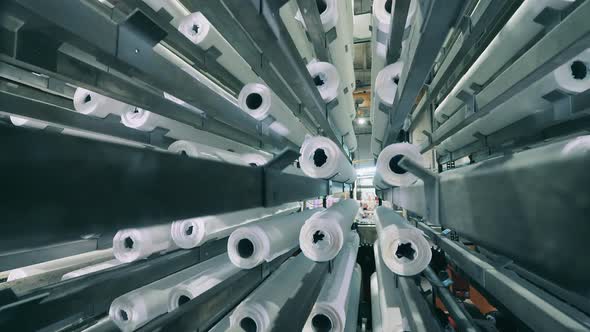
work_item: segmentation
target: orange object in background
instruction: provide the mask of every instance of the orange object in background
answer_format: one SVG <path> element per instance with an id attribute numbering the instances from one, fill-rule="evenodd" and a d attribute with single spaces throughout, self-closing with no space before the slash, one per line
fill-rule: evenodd
<path id="1" fill-rule="evenodd" d="M 470 285 L 469 288 L 470 299 L 473 304 L 477 307 L 480 312 L 484 315 L 494 311 L 497 311 L 497 309 L 489 303 L 485 297 L 474 288 Z"/>

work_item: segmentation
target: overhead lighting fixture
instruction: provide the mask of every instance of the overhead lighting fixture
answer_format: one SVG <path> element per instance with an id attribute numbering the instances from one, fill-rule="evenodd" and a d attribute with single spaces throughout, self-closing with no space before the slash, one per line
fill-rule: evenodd
<path id="1" fill-rule="evenodd" d="M 367 121 L 366 118 L 357 118 L 357 122 L 359 125 L 363 125 L 366 124 Z"/>

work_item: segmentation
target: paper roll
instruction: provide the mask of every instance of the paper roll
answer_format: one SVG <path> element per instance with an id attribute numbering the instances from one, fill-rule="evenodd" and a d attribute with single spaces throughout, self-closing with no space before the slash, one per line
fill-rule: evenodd
<path id="1" fill-rule="evenodd" d="M 133 110 L 135 107 L 86 89 L 78 87 L 75 92 L 73 99 L 74 108 L 78 113 L 103 118 L 110 114 L 120 115 Z"/>
<path id="2" fill-rule="evenodd" d="M 109 249 L 104 250 L 98 250 L 58 259 L 44 262 L 11 270 L 8 274 L 7 281 L 8 282 L 24 278 L 49 272 L 59 270 L 70 268 L 71 269 L 75 269 L 80 267 L 80 265 L 88 265 L 109 259 L 113 254 L 113 250 Z"/>
<path id="3" fill-rule="evenodd" d="M 299 236 L 299 242 L 301 249 L 305 256 L 314 261 L 320 262 L 332 260 L 337 256 L 350 234 L 350 229 L 354 221 L 359 209 L 359 204 L 356 200 L 350 199 L 346 199 L 338 202 L 326 210 L 318 213 L 309 218 L 301 229 Z"/>
<path id="4" fill-rule="evenodd" d="M 372 127 L 372 138 L 381 141 L 385 140 L 386 127 L 389 122 L 390 115 L 380 108 L 389 108 L 391 113 L 396 111 L 391 109 L 396 95 L 398 85 L 403 68 L 403 63 L 399 61 L 387 66 L 382 70 L 381 70 L 376 78 L 373 95 L 373 100 L 371 105 Z M 379 154 L 379 151 L 371 151 L 375 154 Z"/>
<path id="5" fill-rule="evenodd" d="M 370 282 L 371 304 L 372 331 L 377 332 L 382 332 L 381 319 L 381 312 L 379 292 L 379 288 L 376 271 L 371 276 Z"/>
<path id="6" fill-rule="evenodd" d="M 402 314 L 401 309 L 401 295 L 399 289 L 395 283 L 394 274 L 386 268 L 381 255 L 378 240 L 373 245 L 374 252 L 376 276 L 378 285 L 377 289 L 378 293 L 379 324 L 377 327 L 373 326 L 373 331 L 388 331 L 396 332 L 411 331 L 407 321 Z"/>
<path id="7" fill-rule="evenodd" d="M 158 225 L 140 228 L 133 228 L 121 230 L 116 233 L 113 239 L 113 251 L 115 256 L 119 261 L 127 263 L 147 257 L 155 253 L 173 250 L 177 248 L 171 236 L 171 224 Z"/>
<path id="8" fill-rule="evenodd" d="M 150 7 L 156 12 L 158 12 L 163 9 L 172 17 L 171 24 L 175 26 L 179 23 L 181 19 L 190 13 L 179 1 L 175 0 L 141 0 L 145 3 Z"/>
<path id="9" fill-rule="evenodd" d="M 337 182 L 352 183 L 356 180 L 356 171 L 337 145 L 330 139 L 320 136 L 308 137 L 303 144 L 300 150 L 301 157 L 299 158 L 301 170 L 309 177 L 316 178 L 330 179 Z"/>
<path id="10" fill-rule="evenodd" d="M 275 121 L 268 127 L 284 137 L 290 141 L 300 146 L 303 142 L 307 131 L 301 122 L 295 117 L 291 111 L 269 87 L 263 84 L 256 83 L 252 83 L 244 86 L 240 92 L 238 99 L 238 103 L 241 109 L 248 114 L 259 121 L 272 117 Z"/>
<path id="11" fill-rule="evenodd" d="M 423 156 L 421 155 L 417 146 L 407 143 L 397 143 L 388 146 L 381 151 L 377 160 L 376 171 L 373 181 L 374 188 L 382 190 L 395 186 L 397 187 L 410 185 L 416 181 L 417 177 L 403 168 L 397 163 L 404 157 L 410 158 L 410 159 L 424 167 L 426 166 L 426 162 Z"/>
<path id="12" fill-rule="evenodd" d="M 297 20 L 295 18 L 298 8 L 297 0 L 290 0 L 279 10 L 279 14 L 283 22 L 301 57 L 305 64 L 316 57 L 313 47 L 306 34 L 306 32 L 302 24 Z"/>
<path id="13" fill-rule="evenodd" d="M 284 263 L 273 273 L 236 308 L 230 318 L 230 327 L 237 330 L 241 329 L 247 331 L 269 331 L 278 315 L 279 311 L 284 305 L 301 287 L 306 287 L 302 283 L 304 276 L 313 270 L 315 263 L 307 259 L 303 255 L 299 254 L 298 256 L 291 258 Z"/>
<path id="14" fill-rule="evenodd" d="M 431 248 L 422 231 L 411 225 L 401 216 L 391 209 L 383 207 L 378 207 L 375 211 L 375 219 L 381 255 L 386 266 L 393 272 L 399 275 L 406 276 L 412 276 L 420 273 L 427 267 L 432 257 Z"/>
<path id="15" fill-rule="evenodd" d="M 304 326 L 303 331 L 309 332 L 314 331 L 344 331 L 347 320 L 347 307 L 352 306 L 351 299 L 352 288 L 354 288 L 353 279 L 358 247 L 360 242 L 358 234 L 351 232 L 349 239 L 344 247 L 335 259 L 333 269 L 328 277 L 326 278 L 309 316 Z"/>
<path id="16" fill-rule="evenodd" d="M 178 26 L 178 30 L 192 42 L 203 50 L 207 50 L 214 47 L 221 55 L 215 60 L 241 82 L 245 84 L 257 82 L 258 83 L 264 83 L 254 72 L 245 60 L 239 54 L 222 36 L 206 17 L 200 12 L 195 12 L 183 18 Z"/>
<path id="17" fill-rule="evenodd" d="M 111 260 L 89 266 L 67 273 L 62 276 L 61 280 L 66 280 L 93 273 L 121 265 L 123 263 L 116 259 Z"/>
<path id="18" fill-rule="evenodd" d="M 332 59 L 332 64 L 337 68 L 344 86 L 350 90 L 354 90 L 356 85 L 352 55 L 353 49 L 353 37 L 351 28 L 353 24 L 352 18 L 347 11 L 347 7 L 346 0 L 321 0 L 317 2 L 321 20 L 325 34 L 334 29 L 337 37 L 332 40 L 328 40 L 328 46 Z M 296 17 L 305 27 L 305 23 L 301 15 L 301 11 L 298 11 Z"/>
<path id="19" fill-rule="evenodd" d="M 181 283 L 173 287 L 168 298 L 168 312 L 173 311 L 183 304 L 193 299 L 237 273 L 241 270 L 231 263 L 227 254 L 223 254 L 210 259 L 198 265 L 200 270 Z"/>
<path id="20" fill-rule="evenodd" d="M 173 222 L 171 228 L 171 237 L 179 248 L 189 249 L 199 246 L 208 241 L 223 238 L 229 236 L 236 228 L 267 218 L 274 216 L 280 216 L 296 212 L 300 207 L 298 203 L 291 203 L 269 208 L 256 208 L 233 212 L 209 216 L 188 219 Z"/>
<path id="21" fill-rule="evenodd" d="M 575 0 L 525 0 L 518 8 L 486 48 L 436 109 L 434 114 L 437 121 L 442 123 L 462 106 L 464 102 L 457 97 L 461 92 L 475 93 L 472 87 L 483 86 L 517 54 L 544 30 L 545 26 L 537 21 L 537 17 L 548 8 L 562 10 L 572 4 Z"/>
<path id="22" fill-rule="evenodd" d="M 537 112 L 553 109 L 553 103 L 543 97 L 555 91 L 565 92 L 570 95 L 576 95 L 590 89 L 590 48 L 586 50 L 565 62 L 554 71 L 532 84 L 520 93 L 514 96 L 485 115 L 473 122 L 445 140 L 437 148 L 437 152 L 443 155 L 461 148 L 478 140 L 478 134 L 489 135 L 505 127 Z"/>
<path id="23" fill-rule="evenodd" d="M 358 320 L 358 314 L 360 303 L 362 272 L 360 265 L 356 264 L 353 274 L 351 284 L 351 288 L 349 298 L 347 305 L 346 321 L 345 325 L 344 332 L 357 332 Z"/>
<path id="24" fill-rule="evenodd" d="M 337 111 L 347 114 L 350 120 L 354 119 L 356 115 L 354 102 L 351 90 L 342 84 L 337 68 L 328 62 L 316 62 L 308 63 L 307 68 L 320 94 L 325 102 L 329 103 L 336 99 L 338 100 Z M 339 128 L 342 133 L 347 133 L 350 131 Z"/>
<path id="25" fill-rule="evenodd" d="M 139 130 L 148 132 L 152 131 L 157 127 L 164 121 L 172 121 L 155 113 L 139 108 L 134 108 L 132 111 L 126 112 L 121 116 L 121 122 L 127 127 Z"/>
<path id="26" fill-rule="evenodd" d="M 211 264 L 207 264 L 208 260 L 204 262 L 185 269 L 123 295 L 115 299 L 111 304 L 109 311 L 109 316 L 118 327 L 124 332 L 130 332 L 144 325 L 153 319 L 168 312 L 170 295 L 174 291 L 176 286 L 189 283 L 196 276 L 207 277 L 203 274 L 203 270 L 207 269 L 211 272 Z M 218 255 L 217 257 L 211 259 L 221 259 Z M 212 288 L 212 282 L 207 285 Z"/>
<path id="27" fill-rule="evenodd" d="M 169 146 L 168 151 L 174 153 L 188 156 L 194 158 L 207 159 L 245 166 L 249 164 L 243 161 L 241 156 L 235 153 L 211 147 L 198 143 L 180 140 L 173 143 Z"/>
<path id="28" fill-rule="evenodd" d="M 11 123 L 16 126 L 20 127 L 24 127 L 38 129 L 45 129 L 50 124 L 45 122 L 37 120 L 28 119 L 16 116 L 11 115 L 10 118 Z"/>
<path id="29" fill-rule="evenodd" d="M 273 217 L 238 228 L 232 232 L 229 238 L 227 246 L 227 250 L 229 258 L 234 265 L 243 269 L 252 269 L 265 261 L 268 262 L 285 253 L 292 249 L 298 245 L 298 236 L 302 226 L 306 220 L 324 209 L 313 209 L 285 216 Z"/>

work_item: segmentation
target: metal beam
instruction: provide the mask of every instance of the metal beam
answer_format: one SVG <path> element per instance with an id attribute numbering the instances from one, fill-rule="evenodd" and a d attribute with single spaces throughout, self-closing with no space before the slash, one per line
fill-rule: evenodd
<path id="1" fill-rule="evenodd" d="M 126 293 L 218 255 L 226 251 L 227 237 L 191 250 L 180 250 L 147 260 L 142 260 L 77 278 L 64 281 L 36 290 L 28 294 L 10 294 L 12 290 L 4 290 L 0 295 L 0 328 L 4 331 L 18 330 L 23 331 L 35 331 L 45 328 L 49 330 L 59 330 L 69 325 L 86 319 L 90 319 L 107 313 L 112 302 L 116 298 Z"/>
<path id="2" fill-rule="evenodd" d="M 328 181 L 287 174 L 276 170 L 243 166 L 186 157 L 120 145 L 19 128 L 0 128 L 0 146 L 3 150 L 0 172 L 4 189 L 0 195 L 5 205 L 2 237 L 0 243 L 0 251 L 75 239 L 85 234 L 100 234 L 122 228 L 170 222 L 174 220 L 233 211 L 262 206 L 271 206 L 329 194 Z M 233 200 L 220 199 L 220 197 L 241 197 Z M 23 232 L 22 225 L 27 225 L 29 231 Z"/>
<path id="3" fill-rule="evenodd" d="M 537 147 L 530 146 L 528 150 L 508 154 L 475 164 L 440 173 L 440 223 L 444 228 L 448 228 L 479 245 L 509 258 L 522 267 L 574 293 L 590 299 L 590 261 L 580 253 L 585 251 L 590 233 L 590 225 L 583 222 L 590 213 L 590 193 L 589 189 L 590 176 L 587 170 L 590 159 L 587 149 L 590 145 L 589 136 L 580 136 Z M 407 202 L 424 201 L 424 186 L 420 184 L 409 187 L 393 189 L 394 204 L 407 207 Z M 410 209 L 417 210 L 426 204 L 410 203 Z M 425 211 L 415 211 L 422 215 Z"/>
<path id="4" fill-rule="evenodd" d="M 397 287 L 401 293 L 400 296 L 402 307 L 402 311 L 410 326 L 410 331 L 423 332 L 442 332 L 443 330 L 437 321 L 434 315 L 416 283 L 415 279 L 412 277 L 407 277 L 395 276 Z"/>
<path id="5" fill-rule="evenodd" d="M 526 52 L 479 92 L 474 98 L 479 110 L 469 116 L 465 106 L 454 114 L 435 131 L 431 142 L 421 147 L 422 153 L 429 150 L 461 129 L 487 114 L 554 70 L 573 57 L 590 47 L 590 27 L 586 23 L 590 13 L 590 2 L 583 2 L 558 25 L 549 32 Z"/>
<path id="6" fill-rule="evenodd" d="M 393 15 L 390 15 L 390 28 L 389 39 L 386 58 L 386 63 L 389 64 L 393 63 L 399 59 L 401 55 L 402 42 L 404 35 L 410 4 L 410 0 L 396 0 L 393 10 Z"/>
<path id="7" fill-rule="evenodd" d="M 443 42 L 450 29 L 456 21 L 457 16 L 464 2 L 459 0 L 431 0 L 417 11 L 415 25 L 412 29 L 409 45 L 416 45 L 408 54 L 407 62 L 404 66 L 398 91 L 390 115 L 385 137 L 383 141 L 388 145 L 395 142 L 406 118 L 411 112 L 415 102 L 429 75 L 435 59 L 439 52 Z"/>
<path id="8" fill-rule="evenodd" d="M 319 61 L 328 62 L 332 63 L 332 60 L 323 26 L 318 8 L 317 2 L 314 0 L 296 0 L 305 23 L 305 26 L 316 55 Z"/>
<path id="9" fill-rule="evenodd" d="M 517 274 L 497 264 L 493 264 L 481 255 L 456 242 L 449 239 L 420 222 L 419 227 L 439 246 L 456 265 L 460 271 L 467 275 L 471 281 L 482 287 L 489 294 L 534 331 L 590 331 L 590 318 L 579 311 L 518 276 Z"/>
<path id="10" fill-rule="evenodd" d="M 326 105 L 322 98 L 285 27 L 279 15 L 279 10 L 286 1 L 282 0 L 261 1 L 251 0 L 246 1 L 240 0 L 224 0 L 225 8 L 207 1 L 200 0 L 195 4 L 195 8 L 202 9 L 207 17 L 207 12 L 213 12 L 214 17 L 222 16 L 226 20 L 228 15 L 233 15 L 239 24 L 232 25 L 219 30 L 230 42 L 242 56 L 242 48 L 246 41 L 253 41 L 261 51 L 264 58 L 263 65 L 271 66 L 282 82 L 277 86 L 287 85 L 321 129 L 323 134 L 341 146 L 341 139 L 336 135 L 327 118 Z M 250 38 L 239 42 L 235 36 L 244 33 L 240 28 L 244 28 Z M 257 68 L 251 61 L 261 63 L 261 56 L 253 59 L 244 58 L 253 68 Z M 266 83 L 271 84 L 266 79 L 272 75 L 261 72 L 257 72 Z M 290 109 L 297 115 L 297 108 Z M 236 40 L 236 45 L 231 41 Z"/>
<path id="11" fill-rule="evenodd" d="M 110 18 L 85 1 L 76 2 L 60 0 L 48 2 L 40 2 L 28 0 L 13 0 L 37 16 L 40 20 L 49 22 L 63 32 L 63 37 L 78 47 L 100 58 L 123 73 L 135 77 L 164 91 L 173 91 L 175 96 L 203 111 L 210 117 L 215 118 L 255 136 L 268 143 L 280 147 L 285 146 L 285 139 L 272 131 L 262 135 L 258 121 L 248 115 L 229 99 L 217 93 L 205 84 L 196 79 L 179 67 L 166 59 L 154 49 L 166 37 L 166 32 L 149 19 L 142 11 L 136 10 L 128 16 Z M 87 18 L 108 31 L 108 36 L 95 37 L 96 31 L 87 31 L 88 23 L 80 20 L 70 20 L 66 17 Z M 104 45 L 98 44 L 108 38 L 114 38 Z M 34 32 L 43 34 L 48 31 L 41 29 Z"/>

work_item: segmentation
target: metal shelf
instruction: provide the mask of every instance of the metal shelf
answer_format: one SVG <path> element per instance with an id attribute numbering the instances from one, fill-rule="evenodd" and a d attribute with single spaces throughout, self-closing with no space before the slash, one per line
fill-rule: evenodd
<path id="1" fill-rule="evenodd" d="M 287 174 L 275 169 L 240 166 L 208 160 L 196 159 L 160 152 L 27 129 L 6 127 L 0 129 L 0 145 L 3 150 L 0 172 L 4 186 L 1 197 L 5 205 L 0 251 L 17 249 L 26 246 L 39 246 L 61 241 L 73 240 L 85 234 L 100 234 L 122 228 L 170 222 L 175 220 L 263 206 L 271 206 L 329 194 L 329 181 Z M 30 231 L 24 233 L 21 225 L 26 225 Z"/>

